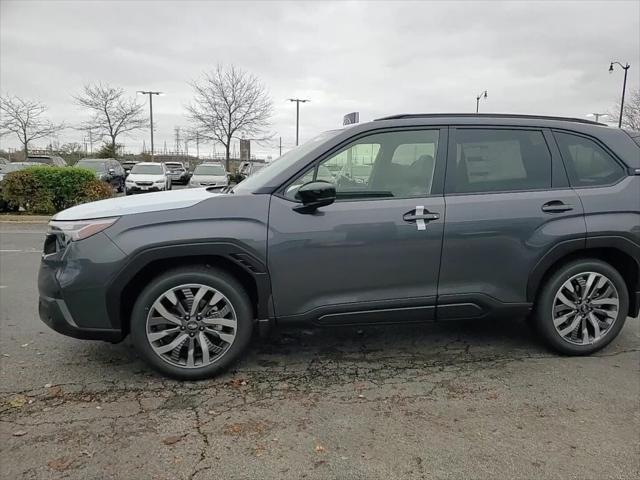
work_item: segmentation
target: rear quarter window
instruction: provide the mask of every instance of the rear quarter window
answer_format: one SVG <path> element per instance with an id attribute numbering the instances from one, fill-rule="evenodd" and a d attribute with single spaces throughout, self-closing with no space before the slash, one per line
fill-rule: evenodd
<path id="1" fill-rule="evenodd" d="M 563 132 L 554 132 L 560 150 L 566 167 L 570 182 L 572 186 L 600 186 L 614 184 L 626 175 L 622 166 L 606 151 L 594 141 L 588 138 Z"/>

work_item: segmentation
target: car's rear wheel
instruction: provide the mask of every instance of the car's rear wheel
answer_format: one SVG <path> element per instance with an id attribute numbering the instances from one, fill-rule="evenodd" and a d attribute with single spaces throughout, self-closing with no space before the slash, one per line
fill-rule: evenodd
<path id="1" fill-rule="evenodd" d="M 623 278 L 617 270 L 607 263 L 596 259 L 585 259 L 572 262 L 562 267 L 551 276 L 544 285 L 536 303 L 533 318 L 538 331 L 551 347 L 561 353 L 569 355 L 587 355 L 599 350 L 611 342 L 619 333 L 623 326 L 627 316 L 629 301 L 627 288 Z"/>
<path id="2" fill-rule="evenodd" d="M 166 375 L 183 380 L 193 380 L 211 377 L 222 371 L 239 358 L 249 344 L 253 327 L 253 318 L 251 304 L 245 291 L 235 278 L 220 270 L 206 267 L 186 267 L 170 271 L 156 278 L 142 291 L 133 308 L 131 320 L 131 332 L 133 342 L 143 358 L 155 369 Z"/>

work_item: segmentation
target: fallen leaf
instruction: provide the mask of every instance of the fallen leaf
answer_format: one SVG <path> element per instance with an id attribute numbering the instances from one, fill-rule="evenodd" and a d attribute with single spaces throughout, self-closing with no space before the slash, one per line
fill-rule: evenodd
<path id="1" fill-rule="evenodd" d="M 489 400 L 494 400 L 498 398 L 498 394 L 494 392 L 494 393 L 489 394 L 486 398 Z"/>
<path id="2" fill-rule="evenodd" d="M 10 355 L 5 353 L 3 353 L 2 356 L 6 357 L 10 357 Z"/>
<path id="3" fill-rule="evenodd" d="M 89 450 L 82 450 L 80 453 L 85 456 L 92 458 L 93 457 L 93 453 L 88 451 Z"/>
<path id="4" fill-rule="evenodd" d="M 318 453 L 324 453 L 325 451 L 325 447 L 322 445 L 318 443 L 315 448 L 315 452 Z"/>
<path id="5" fill-rule="evenodd" d="M 53 385 L 50 383 L 48 383 L 44 385 L 45 388 L 49 388 Z"/>
<path id="6" fill-rule="evenodd" d="M 13 434 L 11 435 L 18 437 L 26 435 L 28 433 L 24 430 L 20 430 L 13 432 Z"/>
<path id="7" fill-rule="evenodd" d="M 28 346 L 30 344 L 28 343 L 24 343 L 26 344 L 22 344 L 21 347 L 23 348 Z"/>
<path id="8" fill-rule="evenodd" d="M 184 438 L 185 435 L 173 435 L 175 436 L 171 436 L 165 437 L 162 441 L 162 443 L 166 445 L 172 445 L 180 441 Z"/>
<path id="9" fill-rule="evenodd" d="M 98 410 L 101 410 L 103 408 L 100 406 L 96 406 L 97 411 Z"/>
<path id="10" fill-rule="evenodd" d="M 24 406 L 27 402 L 27 401 L 26 397 L 22 396 L 18 396 L 9 402 L 9 406 L 16 408 L 20 408 Z"/>
<path id="11" fill-rule="evenodd" d="M 364 399 L 366 397 L 362 394 L 360 394 L 359 393 L 358 398 Z"/>
<path id="12" fill-rule="evenodd" d="M 72 458 L 64 457 L 59 458 L 51 460 L 47 463 L 50 469 L 60 472 L 68 470 L 74 460 Z"/>

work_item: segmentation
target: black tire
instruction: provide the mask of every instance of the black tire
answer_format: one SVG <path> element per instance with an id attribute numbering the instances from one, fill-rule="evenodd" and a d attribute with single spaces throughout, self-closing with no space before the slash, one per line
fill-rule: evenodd
<path id="1" fill-rule="evenodd" d="M 532 319 L 538 332 L 549 346 L 556 351 L 562 354 L 574 356 L 591 354 L 605 347 L 617 336 L 623 327 L 628 313 L 629 297 L 627 286 L 623 278 L 618 271 L 609 264 L 597 259 L 580 259 L 568 263 L 560 268 L 548 278 L 539 293 L 534 309 Z M 580 345 L 571 342 L 562 337 L 555 327 L 552 314 L 555 295 L 565 282 L 574 276 L 588 272 L 595 272 L 605 276 L 613 283 L 618 295 L 618 314 L 612 326 L 597 340 L 592 343 Z"/>
<path id="2" fill-rule="evenodd" d="M 210 378 L 222 372 L 239 359 L 250 343 L 254 323 L 251 302 L 246 292 L 237 280 L 225 272 L 215 268 L 203 266 L 190 266 L 171 270 L 153 279 L 141 293 L 134 304 L 131 317 L 131 332 L 132 342 L 143 359 L 153 368 L 164 375 L 181 380 L 197 380 Z M 157 298 L 169 289 L 181 285 L 194 283 L 203 284 L 214 288 L 224 295 L 232 305 L 237 318 L 237 327 L 236 336 L 233 342 L 222 356 L 207 366 L 191 368 L 176 366 L 164 360 L 154 351 L 147 338 L 146 330 L 147 316 L 151 307 Z"/>

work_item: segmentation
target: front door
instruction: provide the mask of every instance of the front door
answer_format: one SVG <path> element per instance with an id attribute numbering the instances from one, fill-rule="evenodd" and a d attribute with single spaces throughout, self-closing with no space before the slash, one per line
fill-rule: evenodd
<path id="1" fill-rule="evenodd" d="M 328 324 L 422 320 L 434 317 L 445 211 L 442 197 L 446 144 L 446 129 L 431 128 L 400 131 L 390 131 L 362 136 L 321 158 L 273 197 L 270 204 L 268 259 L 276 315 L 281 321 L 310 320 Z M 326 180 L 336 184 L 337 201 L 310 214 L 298 213 L 292 209 L 297 205 L 295 194 L 301 185 L 311 180 Z"/>

